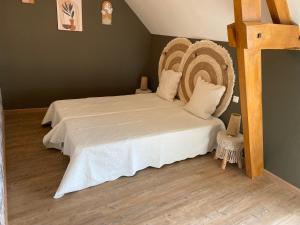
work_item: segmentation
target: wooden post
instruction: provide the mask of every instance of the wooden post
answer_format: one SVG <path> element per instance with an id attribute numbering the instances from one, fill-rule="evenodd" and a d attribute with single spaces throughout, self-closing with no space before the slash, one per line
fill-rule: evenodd
<path id="1" fill-rule="evenodd" d="M 262 91 L 261 56 L 261 49 L 300 49 L 300 33 L 298 25 L 293 25 L 290 16 L 287 0 L 267 0 L 268 5 L 273 21 L 279 24 L 265 24 L 261 22 L 261 0 L 234 0 L 235 23 L 228 25 L 228 39 L 231 47 L 236 47 L 237 51 L 239 75 L 243 125 L 245 140 L 246 172 L 249 177 L 253 178 L 260 175 L 264 169 L 263 156 L 263 126 Z"/>
<path id="2" fill-rule="evenodd" d="M 252 178 L 260 176 L 264 168 L 263 159 L 263 128 L 262 105 L 262 89 L 261 66 L 261 49 L 245 49 L 245 41 L 247 38 L 244 27 L 244 22 L 261 22 L 261 0 L 234 0 L 236 42 L 237 48 L 238 66 L 240 87 L 241 103 L 243 126 L 245 141 L 245 156 L 246 174 Z"/>
<path id="3" fill-rule="evenodd" d="M 249 49 L 237 48 L 238 65 L 240 87 L 241 105 L 243 124 L 244 139 L 245 149 L 245 157 L 246 173 L 249 177 L 253 178 L 259 176 L 262 172 L 264 168 L 263 157 L 263 128 L 262 105 L 262 88 L 261 65 L 261 50 L 257 49 Z"/>

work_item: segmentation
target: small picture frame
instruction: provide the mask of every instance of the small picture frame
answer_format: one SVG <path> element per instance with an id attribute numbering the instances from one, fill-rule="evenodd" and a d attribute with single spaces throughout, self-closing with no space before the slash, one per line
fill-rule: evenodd
<path id="1" fill-rule="evenodd" d="M 22 0 L 21 2 L 25 4 L 35 4 L 35 0 Z"/>
<path id="2" fill-rule="evenodd" d="M 101 5 L 102 10 L 101 11 L 102 20 L 102 24 L 107 25 L 112 25 L 112 17 L 113 9 L 112 2 L 108 0 L 104 0 Z"/>
<path id="3" fill-rule="evenodd" d="M 83 31 L 82 18 L 82 0 L 56 0 L 57 2 L 57 12 L 58 26 L 58 30 L 65 31 L 75 31 L 79 32 Z"/>

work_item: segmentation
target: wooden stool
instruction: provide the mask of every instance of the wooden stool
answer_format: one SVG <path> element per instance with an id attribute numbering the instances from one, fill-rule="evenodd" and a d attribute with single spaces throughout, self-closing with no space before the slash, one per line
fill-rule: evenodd
<path id="1" fill-rule="evenodd" d="M 215 159 L 219 159 L 217 158 L 223 159 L 222 166 L 220 167 L 224 170 L 226 167 L 227 162 L 232 163 L 238 163 L 238 167 L 242 169 L 243 145 L 243 135 L 239 134 L 235 137 L 228 135 L 227 135 L 226 131 L 220 131 L 217 136 L 217 141 L 218 145 L 215 156 Z"/>

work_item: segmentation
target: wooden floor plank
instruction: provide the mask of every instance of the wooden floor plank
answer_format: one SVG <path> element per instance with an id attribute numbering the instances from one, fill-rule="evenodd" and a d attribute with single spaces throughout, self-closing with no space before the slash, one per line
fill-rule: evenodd
<path id="1" fill-rule="evenodd" d="M 225 172 L 220 169 L 220 161 L 214 161 L 211 155 L 203 156 L 166 166 L 160 169 L 151 168 L 138 172 L 135 177 L 123 178 L 82 191 L 66 195 L 61 199 L 56 200 L 52 198 L 61 180 L 69 160 L 58 151 L 45 149 L 42 143 L 42 138 L 50 129 L 40 125 L 44 110 L 34 111 L 11 111 L 6 114 L 7 179 L 8 191 L 8 213 L 9 225 L 117 225 L 199 225 L 203 224 L 214 225 L 245 224 L 266 225 L 271 224 L 300 225 L 300 192 L 277 179 L 267 173 L 255 180 L 248 179 L 235 165 L 229 165 Z"/>

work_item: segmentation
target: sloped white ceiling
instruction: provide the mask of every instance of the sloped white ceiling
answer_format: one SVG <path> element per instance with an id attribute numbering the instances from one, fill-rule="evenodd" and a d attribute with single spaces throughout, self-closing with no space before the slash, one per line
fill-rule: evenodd
<path id="1" fill-rule="evenodd" d="M 300 1 L 298 0 L 288 0 L 288 1 L 290 12 L 292 19 L 295 24 L 300 24 Z"/>
<path id="2" fill-rule="evenodd" d="M 220 41 L 227 41 L 227 31 L 226 26 L 234 21 L 233 0 L 125 0 L 152 34 L 164 35 L 202 39 L 208 39 Z M 292 16 L 295 22 L 300 21 L 300 15 L 296 13 L 297 5 L 300 13 L 300 7 L 299 0 L 289 0 Z M 262 14 L 264 22 L 271 22 L 269 11 L 268 11 L 265 0 L 263 0 Z"/>

